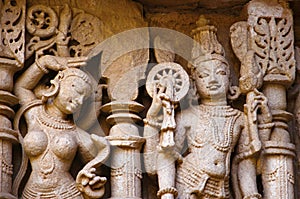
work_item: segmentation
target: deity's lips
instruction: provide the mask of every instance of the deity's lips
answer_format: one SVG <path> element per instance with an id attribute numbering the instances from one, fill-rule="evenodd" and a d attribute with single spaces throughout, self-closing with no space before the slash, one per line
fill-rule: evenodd
<path id="1" fill-rule="evenodd" d="M 210 85 L 206 87 L 211 90 L 215 90 L 221 87 L 221 85 L 217 84 L 212 84 L 214 85 Z"/>

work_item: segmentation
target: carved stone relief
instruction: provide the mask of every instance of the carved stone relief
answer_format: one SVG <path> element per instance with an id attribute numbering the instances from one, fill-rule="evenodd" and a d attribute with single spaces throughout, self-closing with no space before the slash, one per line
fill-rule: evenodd
<path id="1" fill-rule="evenodd" d="M 199 0 L 184 4 L 170 1 L 163 3 L 138 0 L 145 5 L 129 0 L 113 1 L 77 0 L 2 0 L 0 4 L 0 125 L 0 198 L 143 198 L 147 199 L 158 198 L 166 199 L 229 198 L 244 199 L 271 198 L 292 199 L 299 193 L 299 139 L 298 135 L 299 127 L 299 48 L 295 48 L 293 13 L 289 7 L 288 1 L 280 0 L 223 1 L 223 6 Z M 232 13 L 226 10 L 231 6 L 235 9 Z M 159 7 L 162 5 L 174 5 L 169 7 Z"/>
<path id="2" fill-rule="evenodd" d="M 263 130 L 260 136 L 263 146 L 263 151 L 261 155 L 260 171 L 262 176 L 262 183 L 264 188 L 265 198 L 272 198 L 276 197 L 285 198 L 293 198 L 295 180 L 293 168 L 293 159 L 295 155 L 295 145 L 291 143 L 291 139 L 287 123 L 292 118 L 292 114 L 286 111 L 287 106 L 286 95 L 286 90 L 293 82 L 295 78 L 295 68 L 296 70 L 294 51 L 294 44 L 293 23 L 292 14 L 285 3 L 280 4 L 273 2 L 269 3 L 265 1 L 251 1 L 248 6 L 248 22 L 239 22 L 233 25 L 231 29 L 231 36 L 234 51 L 241 62 L 241 72 L 240 85 L 243 85 L 242 92 L 247 93 L 247 101 L 252 101 L 251 97 L 253 90 L 260 88 L 268 100 L 268 106 L 271 110 L 274 127 L 270 133 Z M 270 127 L 264 125 L 259 128 L 265 129 Z"/>
<path id="3" fill-rule="evenodd" d="M 15 116 L 15 111 L 11 108 L 18 103 L 17 97 L 12 93 L 14 85 L 13 78 L 15 72 L 21 69 L 24 65 L 25 39 L 25 1 L 22 0 L 18 1 L 1 1 L 0 6 L 0 22 L 1 20 L 0 33 L 0 126 L 0 140 L 1 146 L 0 151 L 1 155 L 0 160 L 1 160 L 0 167 L 1 172 L 0 177 L 0 198 L 16 198 L 12 193 L 13 175 L 12 152 L 13 154 L 12 145 L 18 143 L 18 135 L 12 126 L 12 121 Z"/>

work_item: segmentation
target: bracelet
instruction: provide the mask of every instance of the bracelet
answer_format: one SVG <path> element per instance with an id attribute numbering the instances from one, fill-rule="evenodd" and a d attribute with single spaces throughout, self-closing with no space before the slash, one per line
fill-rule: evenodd
<path id="1" fill-rule="evenodd" d="M 271 122 L 271 123 L 260 124 L 258 125 L 258 129 L 271 129 L 274 125 L 275 124 Z"/>
<path id="2" fill-rule="evenodd" d="M 147 125 L 154 127 L 158 129 L 160 129 L 162 124 L 162 123 L 154 121 L 155 120 L 151 120 L 143 119 L 144 124 Z"/>
<path id="3" fill-rule="evenodd" d="M 260 199 L 262 198 L 261 194 L 257 193 L 253 194 L 243 197 L 243 199 L 251 199 L 255 198 Z"/>
<path id="4" fill-rule="evenodd" d="M 174 195 L 175 197 L 176 198 L 178 194 L 178 192 L 176 188 L 173 187 L 161 189 L 157 192 L 157 195 L 160 199 L 162 195 L 169 193 Z"/>
<path id="5" fill-rule="evenodd" d="M 38 59 L 35 60 L 36 65 L 42 72 L 46 74 L 49 73 L 49 70 L 47 69 L 39 63 Z"/>

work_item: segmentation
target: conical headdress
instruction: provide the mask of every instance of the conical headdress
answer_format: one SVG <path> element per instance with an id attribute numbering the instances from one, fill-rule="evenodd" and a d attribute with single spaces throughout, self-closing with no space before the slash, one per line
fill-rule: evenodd
<path id="1" fill-rule="evenodd" d="M 208 26 L 209 21 L 203 16 L 200 16 L 197 22 L 196 21 L 197 27 L 197 28 L 192 31 L 193 38 L 195 42 L 194 43 L 192 51 L 192 56 L 194 67 L 197 67 L 198 63 L 202 62 L 216 59 L 221 61 L 227 64 L 228 66 L 228 62 L 225 58 L 225 54 L 223 46 L 220 44 L 216 36 L 216 34 L 217 30 L 215 26 L 209 25 Z"/>

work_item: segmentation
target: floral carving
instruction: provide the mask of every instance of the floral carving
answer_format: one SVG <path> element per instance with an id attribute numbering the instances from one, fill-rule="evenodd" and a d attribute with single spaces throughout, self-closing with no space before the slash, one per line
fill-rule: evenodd
<path id="1" fill-rule="evenodd" d="M 96 17 L 81 10 L 76 9 L 72 9 L 67 5 L 55 9 L 44 5 L 35 5 L 29 8 L 26 21 L 26 27 L 28 32 L 30 33 L 32 37 L 26 48 L 26 58 L 28 58 L 35 52 L 38 56 L 43 54 L 46 52 L 60 56 L 86 56 L 90 51 L 94 47 L 103 39 L 101 35 L 102 27 L 102 22 Z"/>
<path id="2" fill-rule="evenodd" d="M 4 0 L 1 10 L 2 11 L 1 16 L 2 14 L 1 21 L 1 26 L 0 30 L 2 30 L 0 34 L 1 43 L 0 48 L 0 56 L 3 57 L 16 60 L 21 67 L 24 63 L 25 41 L 25 32 L 23 27 L 25 19 L 25 4 L 23 0 L 19 1 Z"/>

